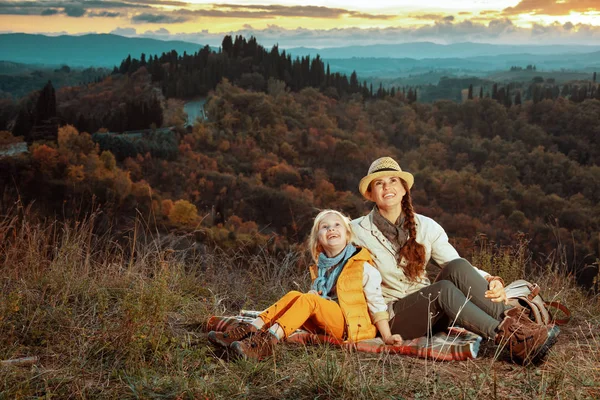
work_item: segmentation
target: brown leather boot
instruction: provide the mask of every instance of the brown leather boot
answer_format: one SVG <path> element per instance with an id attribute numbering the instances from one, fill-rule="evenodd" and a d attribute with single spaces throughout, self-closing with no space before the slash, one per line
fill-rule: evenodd
<path id="1" fill-rule="evenodd" d="M 209 332 L 208 337 L 209 341 L 217 345 L 224 347 L 230 347 L 233 342 L 242 340 L 257 332 L 257 328 L 253 325 L 246 322 L 240 322 L 234 326 L 224 332 L 220 332 L 214 331 Z"/>
<path id="2" fill-rule="evenodd" d="M 517 306 L 504 312 L 505 317 L 497 329 L 498 333 L 495 339 L 496 345 L 506 345 L 514 362 L 522 364 L 536 363 L 543 359 L 552 345 L 556 342 L 556 334 L 549 335 L 548 327 L 536 323 L 529 318 L 529 310 L 525 308 Z"/>
<path id="3" fill-rule="evenodd" d="M 277 337 L 267 330 L 262 330 L 250 337 L 241 341 L 237 341 L 232 344 L 231 347 L 239 356 L 248 359 L 261 360 L 273 354 L 274 347 L 278 342 Z"/>

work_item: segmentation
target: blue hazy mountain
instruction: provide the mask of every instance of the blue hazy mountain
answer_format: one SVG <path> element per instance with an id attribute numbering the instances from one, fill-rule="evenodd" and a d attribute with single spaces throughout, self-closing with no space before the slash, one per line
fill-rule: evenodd
<path id="1" fill-rule="evenodd" d="M 72 66 L 99 66 L 108 67 L 117 66 L 129 55 L 139 59 L 143 52 L 147 56 L 175 50 L 181 55 L 185 51 L 192 54 L 200 50 L 203 45 L 181 41 L 164 41 L 146 38 L 131 38 L 110 34 L 90 34 L 79 36 L 49 36 L 18 33 L 0 34 L 0 60 L 32 64 L 60 65 L 65 64 Z"/>
<path id="2" fill-rule="evenodd" d="M 428 42 L 411 42 L 413 43 L 390 44 L 377 44 L 366 46 L 351 46 L 324 48 L 294 47 L 285 50 L 294 56 L 304 56 L 309 55 L 314 58 L 317 54 L 322 58 L 327 59 L 361 58 L 365 57 L 384 58 L 405 58 L 422 59 L 445 58 L 463 58 L 520 54 L 537 55 L 543 56 L 547 55 L 589 53 L 600 51 L 600 46 L 580 45 L 505 45 L 465 42 L 445 45 Z"/>
<path id="3" fill-rule="evenodd" d="M 461 73 L 483 73 L 508 69 L 512 66 L 536 65 L 539 70 L 568 70 L 591 71 L 600 69 L 600 46 L 571 45 L 567 46 L 501 45 L 474 43 L 461 43 L 442 45 L 429 42 L 386 45 L 352 46 L 319 49 L 304 47 L 289 48 L 285 51 L 295 57 L 320 55 L 330 66 L 332 71 L 349 74 L 355 70 L 362 78 L 371 76 L 390 77 L 411 74 L 420 74 L 433 70 L 445 70 Z M 147 38 L 131 38 L 109 34 L 91 34 L 80 36 L 49 36 L 17 33 L 13 34 L 0 34 L 0 61 L 34 64 L 106 67 L 118 66 L 128 55 L 138 59 L 143 52 L 147 56 L 175 50 L 181 55 L 184 51 L 192 54 L 203 48 L 201 44 L 179 41 L 164 41 Z"/>

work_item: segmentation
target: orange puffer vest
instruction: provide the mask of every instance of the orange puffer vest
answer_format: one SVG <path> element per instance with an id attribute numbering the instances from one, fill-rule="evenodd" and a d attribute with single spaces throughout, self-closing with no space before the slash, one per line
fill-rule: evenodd
<path id="1" fill-rule="evenodd" d="M 336 286 L 338 301 L 345 318 L 346 330 L 348 341 L 355 342 L 362 340 L 374 338 L 377 331 L 375 326 L 372 322 L 368 309 L 366 299 L 364 295 L 363 286 L 364 262 L 374 263 L 368 250 L 362 248 L 359 252 L 350 258 L 346 263 L 337 281 Z M 314 282 L 317 276 L 317 267 L 314 265 L 310 267 L 311 278 Z"/>

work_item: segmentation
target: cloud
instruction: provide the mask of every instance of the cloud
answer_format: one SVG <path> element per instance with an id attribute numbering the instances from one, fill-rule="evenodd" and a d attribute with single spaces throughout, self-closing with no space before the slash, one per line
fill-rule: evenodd
<path id="1" fill-rule="evenodd" d="M 565 15 L 569 15 L 571 11 L 579 12 L 598 11 L 599 9 L 599 5 L 598 0 L 523 0 L 515 6 L 506 8 L 502 11 L 504 15 L 517 15 L 522 14 L 545 15 L 560 16 Z"/>
<path id="2" fill-rule="evenodd" d="M 193 10 L 185 9 L 179 10 L 179 12 L 204 17 L 243 18 L 251 18 L 256 19 L 278 17 L 295 17 L 308 18 L 335 19 L 343 17 L 358 18 L 376 20 L 388 20 L 396 18 L 396 15 L 382 14 L 375 14 L 365 13 L 339 8 L 333 8 L 321 6 L 299 6 L 236 4 L 213 4 L 211 9 L 201 9 Z"/>
<path id="3" fill-rule="evenodd" d="M 101 11 L 103 12 L 89 12 L 87 15 L 90 17 L 100 17 L 113 18 L 117 17 L 121 15 L 121 13 L 117 12 Z"/>
<path id="4" fill-rule="evenodd" d="M 141 13 L 143 14 L 134 15 L 131 19 L 133 23 L 162 23 L 169 24 L 182 23 L 187 21 L 191 19 L 183 16 L 175 16 L 164 14 Z"/>
<path id="5" fill-rule="evenodd" d="M 48 9 L 46 9 L 41 12 L 40 15 L 44 16 L 48 16 L 55 15 L 59 13 L 59 10 L 50 8 Z"/>
<path id="6" fill-rule="evenodd" d="M 396 26 L 398 27 L 363 29 L 359 28 L 309 29 L 303 28 L 287 29 L 277 25 L 269 25 L 263 29 L 257 29 L 248 24 L 241 30 L 227 32 L 211 32 L 204 30 L 192 33 L 177 33 L 167 34 L 148 31 L 141 36 L 167 40 L 179 40 L 215 46 L 220 46 L 225 34 L 240 35 L 247 37 L 254 36 L 263 46 L 267 47 L 277 44 L 282 48 L 306 46 L 308 43 L 312 48 L 345 46 L 349 43 L 360 45 L 387 44 L 428 41 L 443 44 L 467 42 L 506 44 L 580 44 L 597 45 L 600 41 L 600 27 L 591 25 L 579 24 L 573 26 L 554 24 L 548 27 L 538 26 L 534 28 L 519 27 L 506 18 L 499 18 L 485 23 L 473 22 L 472 20 L 457 22 L 440 20 L 433 24 L 416 27 Z"/>
<path id="7" fill-rule="evenodd" d="M 64 12 L 67 16 L 74 17 L 81 17 L 86 13 L 86 9 L 78 5 L 70 5 L 64 7 Z"/>
<path id="8" fill-rule="evenodd" d="M 150 0 L 146 1 L 134 0 L 115 1 L 111 0 L 50 0 L 28 1 L 18 1 L 0 0 L 0 14 L 21 15 L 52 15 L 62 13 L 67 15 L 77 17 L 84 16 L 80 12 L 90 9 L 120 9 L 124 8 L 139 9 L 144 9 L 151 8 L 150 4 L 165 4 L 185 6 L 187 3 L 175 1 L 170 1 L 162 2 L 158 0 Z M 53 14 L 47 10 L 54 10 L 57 11 Z"/>
<path id="9" fill-rule="evenodd" d="M 130 36 L 136 36 L 137 32 L 135 28 L 123 28 L 119 27 L 109 32 L 112 34 L 129 37 Z"/>
<path id="10" fill-rule="evenodd" d="M 117 8 L 133 8 L 137 9 L 142 8 L 151 8 L 151 6 L 143 3 L 150 3 L 148 2 L 141 2 L 133 0 L 116 1 L 108 0 L 72 0 L 68 1 L 64 1 L 61 3 L 77 4 L 82 7 L 89 8 L 87 9 L 94 8 L 110 9 Z"/>
<path id="11" fill-rule="evenodd" d="M 453 15 L 435 14 L 422 14 L 418 15 L 411 15 L 410 18 L 415 19 L 421 20 L 436 21 L 454 21 L 455 17 Z"/>
<path id="12" fill-rule="evenodd" d="M 146 6 L 156 5 L 169 6 L 173 6 L 186 7 L 190 5 L 189 2 L 176 1 L 168 0 L 124 0 L 128 3 L 140 4 Z"/>
<path id="13" fill-rule="evenodd" d="M 159 28 L 161 29 L 153 30 L 155 31 L 147 30 L 144 34 L 144 35 L 149 36 L 166 36 L 170 35 L 170 31 L 164 28 Z"/>
<path id="14" fill-rule="evenodd" d="M 33 15 L 50 16 L 60 14 L 78 18 L 85 16 L 95 17 L 100 16 L 113 17 L 119 15 L 116 9 L 145 9 L 151 7 L 136 0 L 115 1 L 111 0 L 104 1 L 100 0 L 50 0 L 28 1 L 16 1 L 0 0 L 0 15 Z M 183 4 L 179 2 L 171 2 L 175 4 Z M 150 2 L 156 2 L 159 0 L 150 0 Z M 102 12 L 96 10 L 108 10 Z"/>

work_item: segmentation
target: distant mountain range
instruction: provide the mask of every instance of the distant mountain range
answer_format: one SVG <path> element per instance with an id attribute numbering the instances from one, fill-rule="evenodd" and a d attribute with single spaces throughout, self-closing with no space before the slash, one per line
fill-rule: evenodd
<path id="1" fill-rule="evenodd" d="M 163 41 L 146 38 L 131 38 L 110 34 L 91 34 L 79 36 L 50 36 L 17 33 L 13 34 L 0 34 L 0 60 L 32 64 L 59 65 L 65 64 L 74 67 L 108 67 L 117 66 L 129 55 L 139 59 L 143 52 L 147 56 L 175 50 L 180 54 L 184 52 L 193 53 L 199 51 L 203 46 L 199 44 L 180 41 Z"/>
<path id="2" fill-rule="evenodd" d="M 600 46 L 578 45 L 503 45 L 467 42 L 444 45 L 430 42 L 415 42 L 411 43 L 391 44 L 378 44 L 366 46 L 350 46 L 318 49 L 305 47 L 290 48 L 285 51 L 295 56 L 302 56 L 309 55 L 314 58 L 318 53 L 324 59 L 361 57 L 390 58 L 407 58 L 420 59 L 443 58 L 468 58 L 472 57 L 526 54 L 533 55 L 546 55 L 569 54 L 588 53 L 600 51 Z"/>
<path id="3" fill-rule="evenodd" d="M 348 74 L 356 70 L 360 78 L 405 76 L 409 74 L 422 74 L 434 70 L 447 70 L 451 73 L 483 75 L 491 71 L 508 70 L 512 65 L 523 67 L 532 63 L 540 70 L 568 70 L 591 71 L 600 70 L 600 46 L 571 45 L 567 46 L 553 45 L 501 45 L 474 43 L 462 43 L 443 45 L 427 42 L 388 45 L 352 46 L 320 49 L 303 47 L 284 49 L 294 57 L 309 55 L 314 58 L 317 54 L 330 64 L 331 70 Z M 148 56 L 176 50 L 180 55 L 184 52 L 193 53 L 199 51 L 203 46 L 199 44 L 180 41 L 164 41 L 146 38 L 130 38 L 109 34 L 91 34 L 80 36 L 47 36 L 16 33 L 18 34 L 0 34 L 0 61 L 6 61 L 32 64 L 61 65 L 65 64 L 74 67 L 116 67 L 129 55 L 138 59 L 143 52 Z"/>

